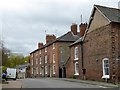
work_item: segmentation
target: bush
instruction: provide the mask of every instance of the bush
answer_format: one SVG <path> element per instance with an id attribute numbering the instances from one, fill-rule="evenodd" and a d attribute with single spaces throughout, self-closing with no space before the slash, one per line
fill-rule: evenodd
<path id="1" fill-rule="evenodd" d="M 74 79 L 77 79 L 76 76 L 72 76 L 68 78 Z"/>
<path id="2" fill-rule="evenodd" d="M 2 67 L 2 72 L 6 72 L 7 67 L 3 66 Z"/>

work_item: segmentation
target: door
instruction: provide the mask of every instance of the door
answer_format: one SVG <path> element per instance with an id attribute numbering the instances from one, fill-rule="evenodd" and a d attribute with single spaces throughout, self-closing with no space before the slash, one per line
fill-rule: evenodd
<path id="1" fill-rule="evenodd" d="M 62 68 L 59 67 L 59 78 L 62 78 Z"/>

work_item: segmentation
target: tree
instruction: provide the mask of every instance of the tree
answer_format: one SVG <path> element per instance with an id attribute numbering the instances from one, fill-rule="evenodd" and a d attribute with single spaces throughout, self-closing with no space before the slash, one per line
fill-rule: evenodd
<path id="1" fill-rule="evenodd" d="M 6 63 L 5 64 L 6 68 L 7 67 L 13 68 L 19 65 L 20 65 L 28 63 L 29 59 L 29 56 L 24 57 L 24 56 L 12 54 L 8 59 Z"/>
<path id="2" fill-rule="evenodd" d="M 10 54 L 11 53 L 10 50 L 5 47 L 3 42 L 4 41 L 0 40 L 0 60 L 1 58 L 0 63 L 2 63 L 2 65 L 5 65 L 6 61 L 7 61 Z"/>

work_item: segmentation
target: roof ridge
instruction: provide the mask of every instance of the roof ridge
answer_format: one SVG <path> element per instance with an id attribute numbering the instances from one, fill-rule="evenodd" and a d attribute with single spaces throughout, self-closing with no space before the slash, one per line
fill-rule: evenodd
<path id="1" fill-rule="evenodd" d="M 105 6 L 94 4 L 94 6 L 96 6 L 97 8 L 97 6 L 105 8 L 113 9 L 120 10 L 119 8 L 109 7 L 110 6 Z"/>

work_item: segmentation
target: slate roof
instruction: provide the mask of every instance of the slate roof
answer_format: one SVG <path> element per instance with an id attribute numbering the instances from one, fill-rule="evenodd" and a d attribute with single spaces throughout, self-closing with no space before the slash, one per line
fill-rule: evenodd
<path id="1" fill-rule="evenodd" d="M 100 11 L 101 14 L 108 20 L 110 21 L 108 22 L 115 22 L 120 23 L 120 9 L 107 7 L 98 5 L 94 5 L 93 12 L 92 11 L 91 17 L 92 17 L 93 17 L 96 9 L 99 11 Z M 82 37 L 79 38 L 79 39 L 70 45 L 71 46 L 75 44 L 80 43 L 82 41 Z M 91 23 L 92 19 L 92 18 L 90 18 L 89 24 L 88 27 L 88 29 Z"/>
<path id="2" fill-rule="evenodd" d="M 65 34 L 59 37 L 55 40 L 47 44 L 46 44 L 42 47 L 38 49 L 37 49 L 30 53 L 30 54 L 41 49 L 46 47 L 56 42 L 74 42 L 79 39 L 80 35 L 79 31 L 77 35 L 75 35 L 70 31 Z"/>
<path id="3" fill-rule="evenodd" d="M 78 32 L 78 35 L 74 35 L 71 31 L 67 33 L 59 37 L 58 37 L 56 41 L 77 41 L 75 40 L 79 39 L 80 36 Z"/>
<path id="4" fill-rule="evenodd" d="M 93 6 L 98 9 L 103 13 L 101 14 L 105 14 L 103 15 L 110 20 L 112 22 L 119 22 L 120 24 L 120 9 L 107 7 L 103 6 L 95 5 Z"/>
<path id="5" fill-rule="evenodd" d="M 81 42 L 82 41 L 82 37 L 80 38 L 70 45 L 71 46 L 72 46 Z"/>

